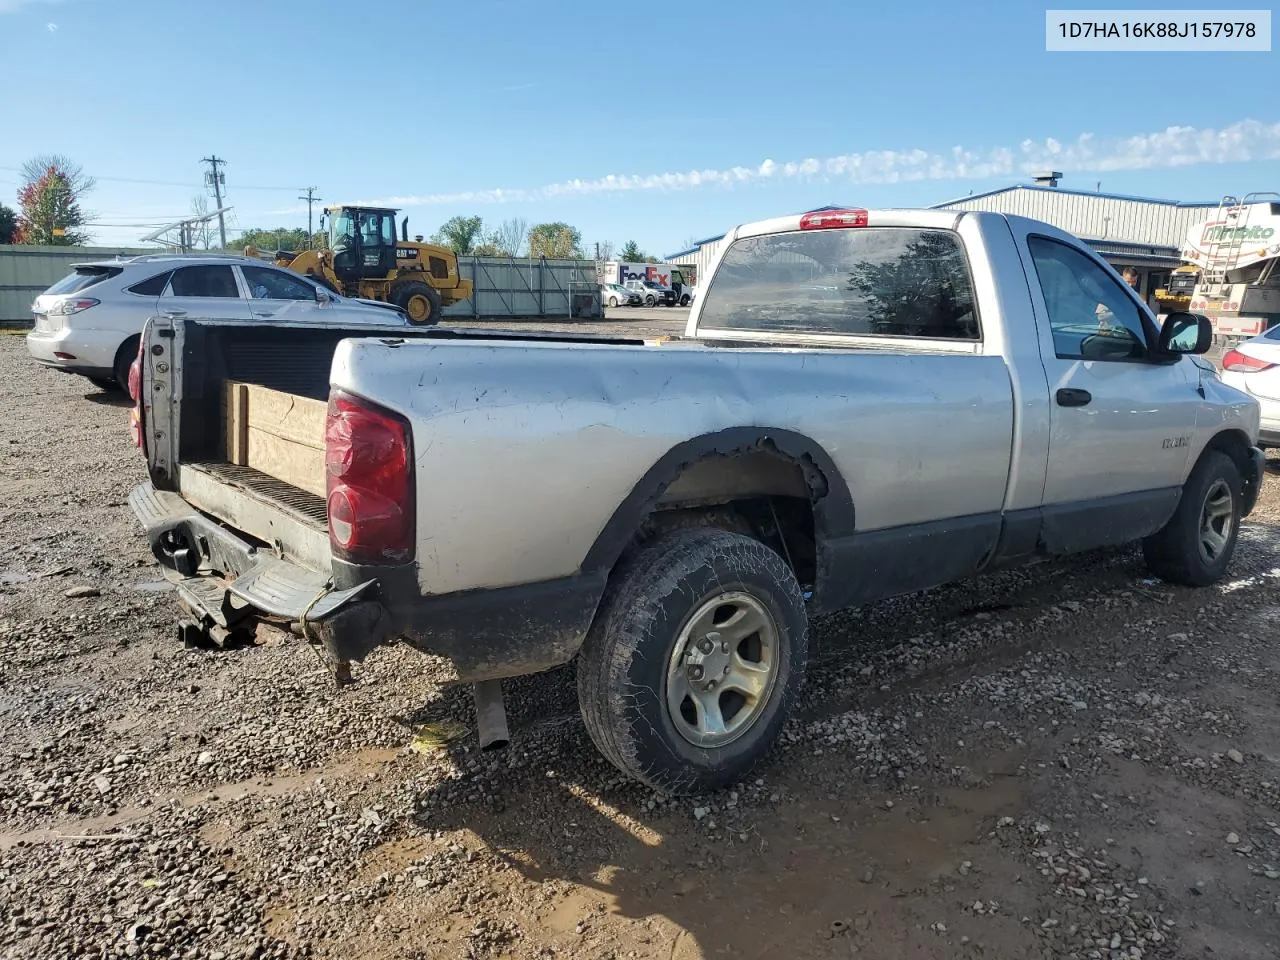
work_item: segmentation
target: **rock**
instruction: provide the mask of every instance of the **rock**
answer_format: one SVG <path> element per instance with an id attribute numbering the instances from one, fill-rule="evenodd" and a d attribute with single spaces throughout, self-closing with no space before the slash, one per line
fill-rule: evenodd
<path id="1" fill-rule="evenodd" d="M 710 812 L 708 807 L 702 806 L 694 807 L 693 814 L 695 820 L 703 820 Z"/>
<path id="2" fill-rule="evenodd" d="M 207 766 L 213 764 L 213 757 L 211 753 L 207 751 L 203 751 L 197 756 L 196 760 L 197 766 Z"/>
<path id="3" fill-rule="evenodd" d="M 868 869 L 862 874 L 861 881 L 865 884 L 871 884 L 874 880 L 874 872 L 872 869 Z"/>
<path id="4" fill-rule="evenodd" d="M 1226 844 L 1234 846 L 1240 844 L 1240 837 L 1234 832 L 1230 832 L 1226 837 Z"/>
<path id="5" fill-rule="evenodd" d="M 100 793 L 104 795 L 110 792 L 111 786 L 110 782 L 107 777 L 100 774 L 93 777 L 93 783 Z"/>
<path id="6" fill-rule="evenodd" d="M 958 868 L 958 873 L 962 876 L 968 876 L 972 868 L 972 863 L 969 861 L 963 861 Z"/>
<path id="7" fill-rule="evenodd" d="M 1233 748 L 1227 751 L 1226 756 L 1233 762 L 1238 765 L 1244 763 L 1244 758 L 1241 752 Z"/>
<path id="8" fill-rule="evenodd" d="M 85 585 L 68 588 L 64 593 L 64 597 L 72 599 L 83 598 L 91 598 L 100 596 L 100 590 L 96 587 Z"/>

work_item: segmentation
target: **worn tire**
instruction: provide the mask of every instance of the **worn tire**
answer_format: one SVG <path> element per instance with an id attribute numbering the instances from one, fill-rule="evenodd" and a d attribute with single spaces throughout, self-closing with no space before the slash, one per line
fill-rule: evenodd
<path id="1" fill-rule="evenodd" d="M 441 318 L 442 301 L 439 292 L 425 282 L 411 281 L 396 286 L 393 291 L 393 302 L 407 313 L 412 324 L 416 326 L 429 326 L 437 324 Z M 425 313 L 421 302 L 424 298 L 426 302 Z"/>
<path id="2" fill-rule="evenodd" d="M 113 375 L 117 388 L 128 395 L 129 385 L 128 377 L 131 366 L 137 356 L 141 336 L 135 336 L 127 339 L 118 350 L 113 365 Z"/>
<path id="3" fill-rule="evenodd" d="M 581 712 L 590 736 L 603 755 L 624 772 L 660 791 L 676 794 L 716 789 L 742 777 L 767 753 L 781 728 L 806 669 L 808 624 L 802 593 L 793 573 L 773 550 L 749 537 L 706 527 L 668 531 L 628 554 L 614 572 L 580 655 L 577 674 Z M 768 612 L 777 635 L 772 683 L 737 738 L 718 746 L 696 745 L 678 731 L 667 705 L 668 665 L 683 629 L 697 611 L 718 597 L 732 593 L 746 594 Z M 733 693 L 726 687 L 716 698 Z"/>
<path id="4" fill-rule="evenodd" d="M 1163 529 L 1143 541 L 1143 553 L 1149 569 L 1163 580 L 1175 584 L 1198 587 L 1210 585 L 1223 577 L 1234 553 L 1241 517 L 1243 482 L 1239 468 L 1231 457 L 1219 451 L 1209 450 L 1194 467 L 1183 488 L 1177 509 Z M 1227 523 L 1225 544 L 1211 556 L 1202 547 L 1202 532 L 1210 499 L 1220 499 L 1224 490 L 1230 494 L 1230 512 Z"/>

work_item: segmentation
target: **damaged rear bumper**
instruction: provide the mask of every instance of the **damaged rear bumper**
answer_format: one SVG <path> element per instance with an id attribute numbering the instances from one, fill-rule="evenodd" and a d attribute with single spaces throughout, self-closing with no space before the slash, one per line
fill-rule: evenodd
<path id="1" fill-rule="evenodd" d="M 204 626 L 231 631 L 255 619 L 314 625 L 316 634 L 324 638 L 322 625 L 353 605 L 375 585 L 373 578 L 335 590 L 328 573 L 312 570 L 279 558 L 266 547 L 257 547 L 195 509 L 176 493 L 156 489 L 149 481 L 133 489 L 128 503 L 145 530 L 154 556 L 161 564 L 166 578 L 175 584 L 180 600 Z"/>
<path id="2" fill-rule="evenodd" d="M 336 663 L 363 659 L 374 647 L 401 639 L 423 652 L 450 658 L 461 681 L 481 681 L 526 675 L 555 667 L 572 660 L 590 627 L 607 579 L 606 571 L 531 584 L 437 596 L 422 595 L 416 563 L 359 567 L 333 558 L 331 572 L 318 572 L 281 558 L 265 546 L 258 546 L 199 511 L 176 493 L 158 490 L 148 481 L 131 492 L 130 505 L 146 531 L 153 553 L 177 589 L 181 601 L 205 627 L 228 632 L 262 619 L 279 622 L 321 643 Z"/>

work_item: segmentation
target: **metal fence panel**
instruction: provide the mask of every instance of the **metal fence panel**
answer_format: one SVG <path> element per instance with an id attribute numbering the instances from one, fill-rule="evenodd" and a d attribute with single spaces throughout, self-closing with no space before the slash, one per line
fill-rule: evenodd
<path id="1" fill-rule="evenodd" d="M 34 298 L 69 273 L 73 263 L 95 260 L 109 260 L 118 256 L 127 257 L 147 253 L 156 253 L 155 249 L 62 246 L 0 245 L 0 322 L 31 322 L 30 306 Z"/>
<path id="2" fill-rule="evenodd" d="M 460 275 L 473 281 L 473 297 L 444 308 L 443 315 L 449 319 L 477 318 L 512 319 L 598 318 L 604 315 L 593 261 L 469 256 L 461 256 L 459 260 Z"/>

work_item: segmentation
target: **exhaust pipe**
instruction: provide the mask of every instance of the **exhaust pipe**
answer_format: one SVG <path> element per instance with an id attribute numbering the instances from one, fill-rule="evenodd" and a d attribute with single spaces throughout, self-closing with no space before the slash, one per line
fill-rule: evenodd
<path id="1" fill-rule="evenodd" d="M 477 682 L 472 686 L 477 715 L 477 726 L 480 746 L 482 750 L 490 750 L 505 747 L 509 742 L 509 733 L 500 680 L 495 679 Z"/>
<path id="2" fill-rule="evenodd" d="M 408 218 L 407 216 L 402 219 L 401 228 L 402 242 L 408 242 L 408 237 L 407 228 Z"/>

